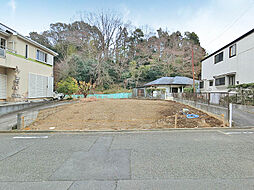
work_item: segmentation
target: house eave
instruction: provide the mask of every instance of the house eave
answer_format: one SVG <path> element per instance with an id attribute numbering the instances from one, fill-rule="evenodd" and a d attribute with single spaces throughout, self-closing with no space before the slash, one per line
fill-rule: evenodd
<path id="1" fill-rule="evenodd" d="M 53 55 L 53 56 L 57 56 L 59 54 L 50 49 L 36 42 L 35 41 L 28 38 L 18 33 L 17 32 L 17 37 L 19 37 L 19 38 L 24 40 L 25 41 L 26 41 L 36 46 L 37 47 L 38 47 L 43 50 Z"/>
<path id="2" fill-rule="evenodd" d="M 201 62 L 202 62 L 207 59 L 220 52 L 224 49 L 234 44 L 242 39 L 246 37 L 254 32 L 254 27 L 253 29 L 246 33 L 241 36 L 233 41 L 224 46 L 211 54 L 202 59 Z"/>
<path id="3" fill-rule="evenodd" d="M 0 30 L 0 34 L 1 34 L 6 37 L 9 37 L 11 35 L 8 33 Z"/>
<path id="4" fill-rule="evenodd" d="M 213 76 L 213 78 L 217 78 L 225 76 L 234 75 L 237 73 L 235 72 L 230 72 L 226 73 L 218 75 Z"/>

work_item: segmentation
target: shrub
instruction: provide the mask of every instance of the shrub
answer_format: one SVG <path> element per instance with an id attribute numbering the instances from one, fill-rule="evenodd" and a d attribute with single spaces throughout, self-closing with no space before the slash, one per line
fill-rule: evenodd
<path id="1" fill-rule="evenodd" d="M 77 81 L 73 78 L 71 77 L 67 77 L 65 80 L 61 80 L 61 81 L 57 83 L 57 92 L 59 93 L 63 93 L 64 95 L 68 95 L 70 97 L 72 97 L 70 96 L 78 91 L 78 85 Z"/>
<path id="2" fill-rule="evenodd" d="M 95 88 L 95 82 L 93 85 L 90 83 L 89 82 L 87 83 L 84 81 L 79 81 L 79 88 L 80 94 L 81 92 L 84 96 L 85 99 L 92 88 Z"/>

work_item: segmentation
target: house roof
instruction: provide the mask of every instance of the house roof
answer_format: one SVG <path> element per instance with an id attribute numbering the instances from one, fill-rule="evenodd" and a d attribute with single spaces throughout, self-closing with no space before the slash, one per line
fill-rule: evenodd
<path id="1" fill-rule="evenodd" d="M 56 56 L 58 55 L 59 54 L 50 49 L 46 47 L 31 39 L 27 37 L 22 35 L 16 31 L 1 23 L 0 24 L 0 32 L 2 33 L 15 35 L 24 40 L 31 43 L 36 46 L 54 55 L 55 56 Z"/>
<path id="2" fill-rule="evenodd" d="M 163 77 L 148 83 L 143 86 L 163 85 L 170 85 L 174 84 L 179 85 L 191 85 L 193 84 L 193 80 L 191 78 L 179 76 L 175 76 L 177 77 Z M 196 82 L 198 82 L 197 80 Z"/>
<path id="3" fill-rule="evenodd" d="M 240 40 L 253 33 L 254 31 L 254 27 L 253 29 L 246 33 L 241 36 L 228 44 L 224 46 L 218 50 L 207 56 L 203 59 L 202 58 L 201 62 L 214 55 L 218 53 L 224 49 L 232 45 Z"/>

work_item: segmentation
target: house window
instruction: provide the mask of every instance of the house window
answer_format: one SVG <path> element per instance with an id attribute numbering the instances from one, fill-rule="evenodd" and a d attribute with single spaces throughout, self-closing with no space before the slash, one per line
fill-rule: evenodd
<path id="1" fill-rule="evenodd" d="M 202 80 L 199 85 L 200 89 L 204 88 L 204 82 Z"/>
<path id="2" fill-rule="evenodd" d="M 28 45 L 26 45 L 25 48 L 25 58 L 28 58 Z"/>
<path id="3" fill-rule="evenodd" d="M 229 85 L 234 86 L 235 84 L 235 75 L 232 75 L 228 76 L 228 78 L 229 82 L 228 80 L 229 84 Z"/>
<path id="4" fill-rule="evenodd" d="M 225 77 L 223 77 L 215 79 L 215 86 L 225 85 Z"/>
<path id="5" fill-rule="evenodd" d="M 235 44 L 229 47 L 229 56 L 230 58 L 236 55 L 236 44 Z"/>
<path id="6" fill-rule="evenodd" d="M 5 49 L 6 45 L 6 40 L 2 38 L 0 38 L 0 47 L 1 49 Z"/>
<path id="7" fill-rule="evenodd" d="M 37 50 L 37 53 L 36 58 L 38 61 L 45 62 L 46 64 L 47 60 L 47 54 L 39 50 Z"/>
<path id="8" fill-rule="evenodd" d="M 219 62 L 223 61 L 223 52 L 220 53 L 216 55 L 215 56 L 215 64 Z"/>
<path id="9" fill-rule="evenodd" d="M 213 86 L 213 80 L 210 80 L 209 82 L 209 86 Z"/>

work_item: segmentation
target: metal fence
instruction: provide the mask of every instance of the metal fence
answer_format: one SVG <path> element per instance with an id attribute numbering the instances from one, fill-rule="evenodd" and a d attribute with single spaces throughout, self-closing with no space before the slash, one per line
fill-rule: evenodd
<path id="1" fill-rule="evenodd" d="M 246 91 L 238 92 L 210 92 L 206 93 L 202 92 L 196 93 L 168 93 L 159 91 L 155 91 L 149 92 L 144 88 L 134 88 L 132 93 L 133 97 L 137 98 L 158 99 L 170 99 L 170 97 L 175 98 L 186 100 L 203 103 L 206 104 L 217 105 L 225 107 L 228 107 L 229 103 L 231 103 L 241 105 L 250 105 L 254 106 L 254 91 L 248 91 L 248 94 Z"/>
<path id="2" fill-rule="evenodd" d="M 222 93 L 218 92 L 220 93 L 173 93 L 173 97 L 179 99 L 187 100 L 197 102 L 206 104 L 219 105 L 224 107 L 228 107 L 229 103 L 229 98 L 230 94 L 228 93 Z"/>
<path id="3" fill-rule="evenodd" d="M 245 105 L 250 105 L 254 106 L 254 91 L 245 91 L 247 90 L 236 93 L 233 93 L 235 94 L 230 93 L 229 98 L 229 102 L 231 103 Z"/>
<path id="4" fill-rule="evenodd" d="M 233 92 L 213 92 L 209 93 L 173 93 L 173 97 L 176 98 L 180 99 L 189 100 L 206 104 L 219 105 L 219 106 L 228 107 L 229 103 L 245 105 L 254 105 L 254 94 L 248 94 L 248 96 L 246 96 L 246 94 L 237 93 Z"/>

